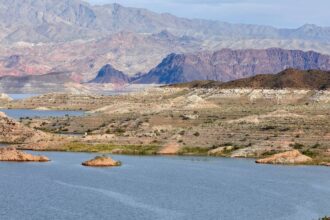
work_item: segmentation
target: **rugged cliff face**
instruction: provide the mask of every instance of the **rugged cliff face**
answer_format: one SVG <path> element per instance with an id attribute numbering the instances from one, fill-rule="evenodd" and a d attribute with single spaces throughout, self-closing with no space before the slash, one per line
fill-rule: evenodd
<path id="1" fill-rule="evenodd" d="M 263 50 L 254 50 L 250 49 L 244 50 L 235 50 L 225 49 L 214 52 L 203 52 L 192 54 L 172 54 L 165 58 L 157 67 L 153 69 L 147 74 L 136 81 L 138 83 L 153 83 L 166 84 L 187 82 L 197 80 L 206 80 L 227 81 L 254 76 L 260 74 L 271 74 L 280 72 L 288 68 L 295 68 L 301 70 L 317 69 L 324 70 L 330 70 L 330 56 L 317 53 L 312 51 L 306 52 L 295 50 L 288 50 L 274 48 Z"/>
<path id="2" fill-rule="evenodd" d="M 129 80 L 128 76 L 123 73 L 124 72 L 119 71 L 114 68 L 109 64 L 107 64 L 99 71 L 97 75 L 90 83 L 106 83 L 121 84 L 125 84 L 129 82 Z"/>

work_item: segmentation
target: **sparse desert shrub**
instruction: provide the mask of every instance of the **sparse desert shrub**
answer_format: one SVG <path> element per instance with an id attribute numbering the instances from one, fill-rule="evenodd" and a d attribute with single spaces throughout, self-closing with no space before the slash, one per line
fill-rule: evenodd
<path id="1" fill-rule="evenodd" d="M 178 133 L 182 136 L 185 135 L 185 131 L 183 130 Z"/>
<path id="2" fill-rule="evenodd" d="M 180 115 L 180 118 L 183 120 L 189 120 L 190 118 L 185 115 Z"/>
<path id="3" fill-rule="evenodd" d="M 126 132 L 124 129 L 120 128 L 117 128 L 113 131 L 118 134 L 122 134 Z"/>
<path id="4" fill-rule="evenodd" d="M 66 151 L 77 152 L 95 152 L 110 153 L 114 150 L 115 150 L 121 153 L 119 154 L 136 155 L 156 155 L 160 147 L 156 145 L 124 145 L 102 144 L 89 144 L 77 142 L 72 142 L 65 145 L 64 148 Z"/>
<path id="5" fill-rule="evenodd" d="M 284 132 L 289 131 L 291 129 L 287 127 L 283 128 L 280 128 L 279 131 Z"/>
<path id="6" fill-rule="evenodd" d="M 277 127 L 269 125 L 268 125 L 267 126 L 261 127 L 260 130 L 263 131 L 273 130 Z"/>
<path id="7" fill-rule="evenodd" d="M 195 132 L 193 135 L 197 137 L 201 136 L 200 135 L 200 133 L 199 132 Z"/>
<path id="8" fill-rule="evenodd" d="M 308 150 L 303 151 L 302 153 L 307 156 L 312 157 L 316 157 L 317 155 L 317 153 L 308 149 Z"/>
<path id="9" fill-rule="evenodd" d="M 295 144 L 290 144 L 291 148 L 292 146 L 293 148 L 298 150 L 303 148 L 305 146 L 303 144 L 297 143 L 293 143 Z"/>

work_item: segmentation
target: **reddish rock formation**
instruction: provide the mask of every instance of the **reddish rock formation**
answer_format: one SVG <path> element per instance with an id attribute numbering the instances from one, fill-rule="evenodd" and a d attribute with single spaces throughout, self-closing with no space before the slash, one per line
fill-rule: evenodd
<path id="1" fill-rule="evenodd" d="M 46 134 L 46 133 L 29 128 L 16 121 L 11 119 L 7 117 L 4 113 L 0 112 L 0 142 L 5 143 L 9 143 L 13 144 L 20 143 L 36 143 L 42 140 L 45 141 L 50 139 L 51 135 Z"/>
<path id="2" fill-rule="evenodd" d="M 108 157 L 102 156 L 98 156 L 93 159 L 82 163 L 83 166 L 100 167 L 107 167 L 120 166 L 121 164 L 121 162 L 113 160 L 113 159 Z"/>
<path id="3" fill-rule="evenodd" d="M 0 161 L 15 162 L 46 162 L 50 161 L 47 157 L 43 156 L 36 156 L 29 154 L 25 153 L 21 151 L 16 150 L 16 148 L 0 148 Z"/>
<path id="4" fill-rule="evenodd" d="M 0 143 L 4 143 L 13 144 L 17 145 L 17 148 L 27 150 L 35 150 L 54 149 L 58 149 L 62 145 L 68 141 L 68 137 L 47 133 L 34 129 L 28 127 L 12 119 L 7 117 L 4 113 L 0 112 Z"/>
<path id="5" fill-rule="evenodd" d="M 292 150 L 294 151 L 290 151 L 273 155 L 269 157 L 264 159 L 260 159 L 256 161 L 256 163 L 269 164 L 302 164 L 307 163 L 312 161 L 312 158 L 309 157 L 302 154 L 297 150 Z"/>

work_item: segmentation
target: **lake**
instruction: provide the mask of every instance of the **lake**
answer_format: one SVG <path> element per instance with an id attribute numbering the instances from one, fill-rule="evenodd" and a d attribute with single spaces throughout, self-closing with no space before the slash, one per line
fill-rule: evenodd
<path id="1" fill-rule="evenodd" d="M 112 158 L 123 161 L 123 166 L 116 168 L 91 168 L 80 166 L 81 162 L 94 157 L 96 155 L 81 153 L 63 153 L 41 152 L 53 160 L 49 163 L 0 163 L 0 219 L 30 219 L 36 220 L 53 219 L 60 220 L 76 219 L 153 220 L 157 219 L 166 220 L 223 220 L 244 219 L 263 220 L 267 219 L 308 220 L 316 219 L 330 213 L 330 169 L 325 167 L 300 166 L 294 167 L 263 165 L 258 165 L 252 160 L 194 157 L 148 157 L 114 156 Z"/>
<path id="2" fill-rule="evenodd" d="M 17 119 L 28 117 L 33 118 L 39 117 L 40 118 L 55 117 L 74 116 L 81 116 L 85 114 L 85 112 L 83 111 L 74 111 L 54 110 L 40 110 L 20 109 L 0 109 L 0 111 L 5 113 L 8 116 L 12 118 Z"/>
<path id="3" fill-rule="evenodd" d="M 34 97 L 40 95 L 38 94 L 8 94 L 8 96 L 12 98 L 14 100 L 18 100 Z"/>

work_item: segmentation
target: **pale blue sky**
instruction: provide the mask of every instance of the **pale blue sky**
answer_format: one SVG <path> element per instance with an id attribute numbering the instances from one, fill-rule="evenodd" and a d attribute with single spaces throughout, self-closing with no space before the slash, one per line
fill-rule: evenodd
<path id="1" fill-rule="evenodd" d="M 315 24 L 323 26 L 330 26 L 330 0 L 85 0 L 93 4 L 118 3 L 127 6 L 146 8 L 158 12 L 168 12 L 178 16 L 192 18 L 200 18 L 218 20 L 237 23 L 265 24 L 280 27 L 297 27 L 307 23 L 311 24 Z"/>

